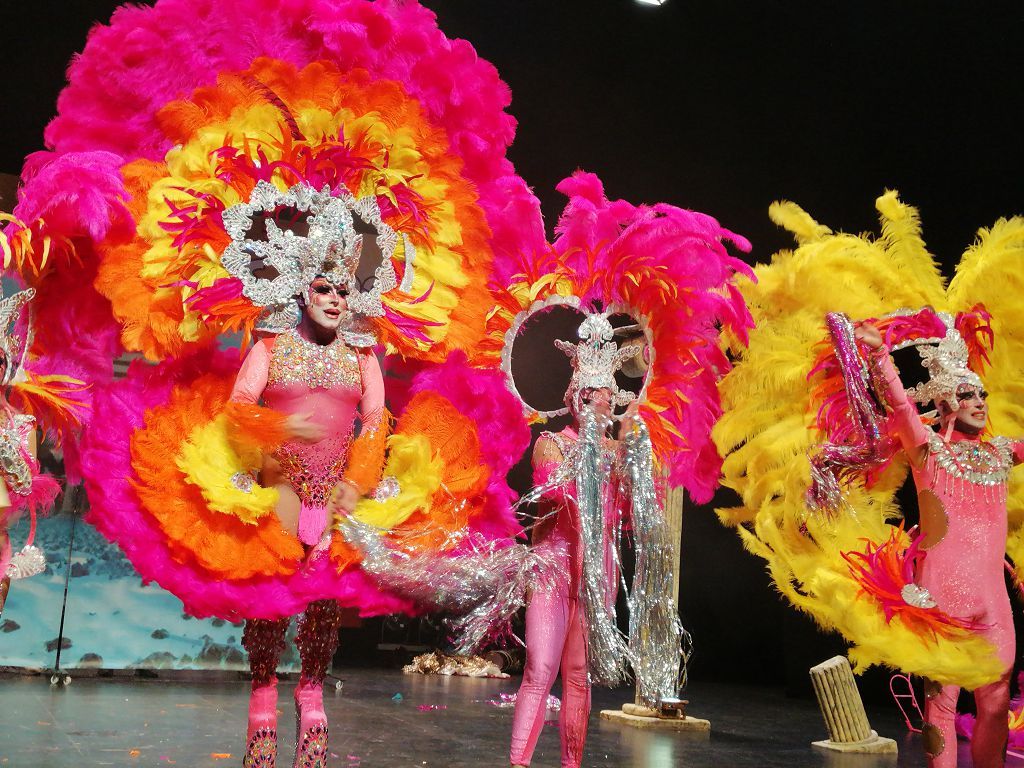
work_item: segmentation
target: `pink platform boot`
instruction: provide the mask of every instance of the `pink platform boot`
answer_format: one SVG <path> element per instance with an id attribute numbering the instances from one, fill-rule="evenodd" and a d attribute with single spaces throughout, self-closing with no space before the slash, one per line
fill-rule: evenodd
<path id="1" fill-rule="evenodd" d="M 261 685 L 253 684 L 250 696 L 247 735 L 247 746 L 242 768 L 275 768 L 278 743 L 277 734 L 277 681 L 275 676 L 270 682 Z"/>
<path id="2" fill-rule="evenodd" d="M 243 768 L 275 768 L 278 742 L 277 733 L 277 678 L 275 674 L 280 655 L 284 647 L 284 638 L 289 622 L 288 618 L 274 620 L 248 620 L 243 632 L 242 645 L 248 652 L 252 680 L 249 707 L 246 754 L 243 759 Z"/>
<path id="3" fill-rule="evenodd" d="M 326 768 L 328 751 L 328 725 L 323 703 L 323 682 L 313 682 L 303 675 L 295 690 L 296 718 L 297 725 L 295 758 L 293 768 Z"/>

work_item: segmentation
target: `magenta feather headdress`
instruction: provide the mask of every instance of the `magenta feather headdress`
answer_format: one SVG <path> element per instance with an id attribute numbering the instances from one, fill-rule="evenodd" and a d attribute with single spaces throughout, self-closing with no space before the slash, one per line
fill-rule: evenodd
<path id="1" fill-rule="evenodd" d="M 812 508 L 834 513 L 842 506 L 842 487 L 861 476 L 870 486 L 900 450 L 888 424 L 889 417 L 884 408 L 884 387 L 872 379 L 875 373 L 869 362 L 870 357 L 855 340 L 853 325 L 844 315 L 830 314 L 825 318 L 830 340 L 822 345 L 822 351 L 808 377 L 814 387 L 814 399 L 818 404 L 816 427 L 826 439 L 811 456 L 812 484 L 807 498 Z M 909 347 L 955 347 L 935 356 L 939 371 L 922 371 L 925 383 L 914 390 L 924 393 L 923 402 L 954 395 L 957 383 L 967 380 L 980 385 L 977 372 L 982 370 L 994 339 L 989 313 L 981 304 L 955 316 L 941 314 L 929 307 L 913 312 L 900 312 L 872 321 L 882 333 L 885 349 L 894 351 Z"/>
<path id="2" fill-rule="evenodd" d="M 670 481 L 685 486 L 699 502 L 708 500 L 717 484 L 721 461 L 710 439 L 710 431 L 721 412 L 716 380 L 731 367 L 719 344 L 722 333 L 744 339 L 753 322 L 736 285 L 740 278 L 754 279 L 751 269 L 728 251 L 730 243 L 743 252 L 751 245 L 708 215 L 663 204 L 639 207 L 622 200 L 608 200 L 598 176 L 580 171 L 557 186 L 570 199 L 556 227 L 556 239 L 548 249 L 534 249 L 495 263 L 495 286 L 500 305 L 491 320 L 491 345 L 484 354 L 492 354 L 522 324 L 525 313 L 547 299 L 568 298 L 586 312 L 614 311 L 630 315 L 639 323 L 652 347 L 651 369 L 642 396 L 641 411 L 648 425 L 658 458 L 670 468 Z"/>

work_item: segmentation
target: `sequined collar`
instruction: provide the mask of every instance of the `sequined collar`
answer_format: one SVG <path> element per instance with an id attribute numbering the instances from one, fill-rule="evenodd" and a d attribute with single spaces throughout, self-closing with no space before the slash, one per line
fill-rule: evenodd
<path id="1" fill-rule="evenodd" d="M 361 378 L 358 357 L 355 351 L 348 347 L 340 336 L 329 344 L 323 345 L 306 339 L 293 329 L 277 335 L 274 345 L 268 380 L 270 384 L 304 383 L 312 389 L 340 386 L 360 386 Z"/>
<path id="2" fill-rule="evenodd" d="M 938 466 L 951 475 L 979 485 L 997 485 L 1006 483 L 1013 465 L 1012 443 L 1006 437 L 996 437 L 990 440 L 984 440 L 955 432 L 951 441 L 947 442 L 938 433 L 931 433 L 928 439 L 928 446 Z"/>

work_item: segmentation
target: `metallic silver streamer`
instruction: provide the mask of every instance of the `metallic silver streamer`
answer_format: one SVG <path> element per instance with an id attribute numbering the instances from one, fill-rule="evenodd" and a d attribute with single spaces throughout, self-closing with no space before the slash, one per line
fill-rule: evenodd
<path id="1" fill-rule="evenodd" d="M 587 623 L 588 661 L 592 683 L 599 685 L 615 686 L 628 678 L 628 665 L 632 660 L 627 640 L 617 627 L 615 608 L 615 576 L 606 572 L 606 553 L 611 553 L 617 560 L 619 536 L 610 541 L 606 537 L 605 512 L 606 486 L 610 481 L 611 466 L 606 466 L 602 443 L 604 432 L 590 408 L 585 408 L 580 416 L 579 452 L 576 480 L 582 566 L 581 598 Z M 615 573 L 620 572 L 615 562 Z"/>
<path id="2" fill-rule="evenodd" d="M 672 594 L 677 558 L 655 481 L 652 446 L 646 425 L 638 418 L 635 428 L 624 437 L 622 473 L 631 501 L 631 515 L 635 555 L 634 577 L 628 600 L 630 614 L 629 645 L 639 700 L 647 706 L 657 707 L 659 699 L 676 696 L 685 682 L 691 637 L 682 626 Z"/>
<path id="3" fill-rule="evenodd" d="M 455 555 L 441 551 L 411 553 L 389 546 L 375 527 L 345 517 L 337 527 L 347 542 L 363 554 L 362 567 L 382 588 L 408 598 L 425 610 L 453 614 L 449 622 L 455 654 L 470 655 L 494 635 L 512 635 L 507 629 L 513 616 L 525 605 L 527 588 L 541 586 L 553 575 L 553 566 L 542 556 L 521 543 L 503 547 L 492 541 L 468 553 Z"/>

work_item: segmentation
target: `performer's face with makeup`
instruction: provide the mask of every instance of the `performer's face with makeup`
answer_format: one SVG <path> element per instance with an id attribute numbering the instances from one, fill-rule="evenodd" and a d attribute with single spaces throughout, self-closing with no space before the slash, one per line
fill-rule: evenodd
<path id="1" fill-rule="evenodd" d="M 336 333 L 342 319 L 347 309 L 347 290 L 343 287 L 334 286 L 328 279 L 321 277 L 316 277 L 310 286 L 305 308 L 305 312 L 310 322 L 320 331 Z"/>
<path id="2" fill-rule="evenodd" d="M 948 427 L 950 420 L 955 420 L 955 429 L 967 434 L 978 434 L 984 429 L 987 421 L 987 399 L 988 395 L 985 390 L 972 385 L 965 385 L 958 389 L 956 397 L 957 410 L 952 410 L 947 407 L 943 409 L 943 428 Z"/>

